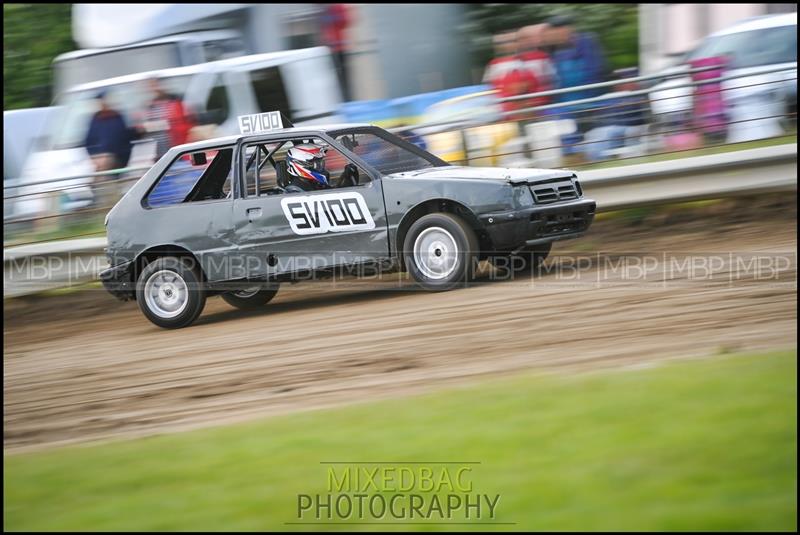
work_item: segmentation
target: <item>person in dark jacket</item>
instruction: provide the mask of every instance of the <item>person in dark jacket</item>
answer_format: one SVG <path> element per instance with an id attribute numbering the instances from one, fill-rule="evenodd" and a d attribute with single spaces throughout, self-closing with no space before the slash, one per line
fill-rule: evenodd
<path id="1" fill-rule="evenodd" d="M 105 92 L 101 92 L 97 95 L 100 105 L 100 110 L 94 114 L 90 122 L 84 144 L 95 165 L 97 171 L 126 167 L 132 151 L 132 143 L 135 138 L 134 132 L 128 127 L 122 115 L 110 106 Z"/>
<path id="2" fill-rule="evenodd" d="M 551 58 L 555 68 L 559 88 L 568 88 L 595 84 L 606 80 L 606 60 L 597 37 L 591 33 L 577 31 L 572 18 L 567 15 L 558 15 L 548 19 L 547 40 L 554 48 Z M 583 134 L 596 127 L 595 114 L 589 111 L 598 105 L 590 103 L 583 103 L 551 110 L 561 119 L 571 118 L 575 120 L 579 132 Z M 602 88 L 572 90 L 555 96 L 556 102 L 563 103 L 595 97 L 606 91 Z M 561 140 L 566 145 L 571 147 L 566 150 L 571 151 L 572 141 Z M 570 135 L 569 139 L 578 140 Z"/>

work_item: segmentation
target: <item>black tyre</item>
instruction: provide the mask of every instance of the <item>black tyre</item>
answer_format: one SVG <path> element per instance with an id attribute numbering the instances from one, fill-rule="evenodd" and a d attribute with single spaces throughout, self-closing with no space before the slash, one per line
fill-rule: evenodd
<path id="1" fill-rule="evenodd" d="M 490 257 L 492 264 L 501 272 L 499 276 L 514 278 L 521 276 L 526 277 L 535 273 L 548 256 L 552 248 L 552 242 L 545 244 L 513 254 L 497 255 Z"/>
<path id="2" fill-rule="evenodd" d="M 237 308 L 247 310 L 258 308 L 266 304 L 274 298 L 278 291 L 279 286 L 277 283 L 268 285 L 256 285 L 236 291 L 226 292 L 220 295 L 230 305 Z"/>
<path id="3" fill-rule="evenodd" d="M 139 306 L 143 313 L 151 322 L 160 327 L 172 329 L 185 327 L 193 323 L 201 313 L 206 303 L 206 290 L 196 267 L 192 266 L 190 260 L 173 257 L 161 257 L 146 265 L 139 276 L 136 287 L 136 295 Z"/>
<path id="4" fill-rule="evenodd" d="M 422 217 L 413 223 L 406 234 L 403 246 L 403 259 L 407 270 L 418 284 L 428 290 L 447 290 L 472 279 L 478 263 L 479 244 L 474 231 L 459 217 L 446 213 L 434 213 Z"/>

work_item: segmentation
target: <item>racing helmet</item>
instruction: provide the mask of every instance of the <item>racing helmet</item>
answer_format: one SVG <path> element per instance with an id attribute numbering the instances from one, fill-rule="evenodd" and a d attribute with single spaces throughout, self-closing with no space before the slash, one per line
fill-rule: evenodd
<path id="1" fill-rule="evenodd" d="M 291 175 L 310 182 L 318 187 L 329 186 L 329 173 L 325 168 L 325 156 L 327 151 L 326 147 L 312 143 L 307 143 L 294 146 L 288 150 L 287 157 L 287 171 Z"/>

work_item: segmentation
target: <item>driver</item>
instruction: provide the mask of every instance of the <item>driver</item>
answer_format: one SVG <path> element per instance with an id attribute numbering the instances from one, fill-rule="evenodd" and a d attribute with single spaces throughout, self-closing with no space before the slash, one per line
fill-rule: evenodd
<path id="1" fill-rule="evenodd" d="M 325 168 L 325 156 L 327 151 L 326 147 L 312 143 L 307 143 L 294 146 L 287 151 L 287 171 L 291 178 L 290 186 L 295 186 L 304 191 L 311 191 L 331 188 L 330 174 Z"/>

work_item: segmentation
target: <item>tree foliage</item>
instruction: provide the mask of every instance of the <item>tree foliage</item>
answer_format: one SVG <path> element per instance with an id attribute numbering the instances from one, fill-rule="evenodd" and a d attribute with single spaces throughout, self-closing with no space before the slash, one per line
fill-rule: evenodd
<path id="1" fill-rule="evenodd" d="M 638 66 L 638 4 L 497 4 L 471 4 L 467 9 L 467 21 L 462 28 L 470 38 L 472 45 L 472 53 L 473 65 L 482 68 L 493 56 L 491 36 L 498 32 L 515 30 L 526 25 L 544 22 L 551 16 L 558 14 L 568 14 L 573 17 L 579 30 L 595 33 L 604 49 L 609 65 L 613 69 Z"/>
<path id="2" fill-rule="evenodd" d="M 8 110 L 49 105 L 51 101 L 52 89 L 52 60 L 58 55 L 76 48 L 71 37 L 71 4 L 3 4 L 4 54 L 3 68 L 4 74 L 4 110 Z"/>

